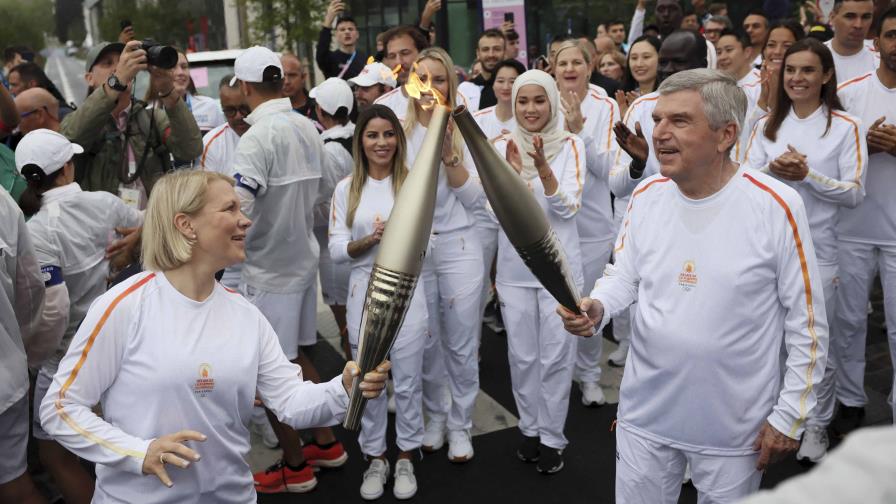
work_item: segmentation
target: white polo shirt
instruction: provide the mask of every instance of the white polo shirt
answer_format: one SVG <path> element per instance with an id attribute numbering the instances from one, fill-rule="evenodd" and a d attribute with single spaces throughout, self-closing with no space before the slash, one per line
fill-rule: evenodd
<path id="1" fill-rule="evenodd" d="M 229 175 L 233 173 L 233 163 L 235 158 L 236 148 L 240 138 L 226 122 L 225 123 L 211 130 L 203 136 L 203 152 L 200 158 L 200 169 L 214 171 Z"/>

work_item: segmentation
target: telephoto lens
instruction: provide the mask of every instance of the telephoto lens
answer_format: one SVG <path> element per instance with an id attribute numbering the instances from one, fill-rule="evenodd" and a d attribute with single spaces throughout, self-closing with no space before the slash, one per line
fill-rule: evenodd
<path id="1" fill-rule="evenodd" d="M 147 53 L 147 63 L 154 66 L 165 69 L 172 69 L 177 65 L 178 57 L 178 53 L 173 47 L 162 45 L 152 39 L 143 39 L 141 48 Z"/>

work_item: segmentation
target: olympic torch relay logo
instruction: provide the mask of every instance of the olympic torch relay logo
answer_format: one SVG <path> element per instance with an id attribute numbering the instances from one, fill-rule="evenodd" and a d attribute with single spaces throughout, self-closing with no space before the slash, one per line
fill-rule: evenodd
<path id="1" fill-rule="evenodd" d="M 687 293 L 696 287 L 698 283 L 698 279 L 694 262 L 689 260 L 684 263 L 683 270 L 678 277 L 679 286 Z"/>
<path id="2" fill-rule="evenodd" d="M 212 369 L 211 365 L 207 363 L 202 363 L 199 367 L 199 378 L 194 382 L 193 389 L 194 394 L 200 397 L 204 397 L 213 392 L 215 384 L 215 380 L 211 377 Z"/>

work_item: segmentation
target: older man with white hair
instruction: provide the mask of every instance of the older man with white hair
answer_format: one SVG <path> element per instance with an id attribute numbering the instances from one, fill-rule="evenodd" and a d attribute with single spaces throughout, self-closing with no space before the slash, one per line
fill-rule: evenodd
<path id="1" fill-rule="evenodd" d="M 623 503 L 676 503 L 687 463 L 702 503 L 732 502 L 757 490 L 766 465 L 797 448 L 803 425 L 817 403 L 812 389 L 824 374 L 828 333 L 820 279 L 803 202 L 797 192 L 771 177 L 745 169 L 729 158 L 744 120 L 747 99 L 732 77 L 705 68 L 678 72 L 662 83 L 653 114 L 652 148 L 659 164 L 659 173 L 644 180 L 634 189 L 615 248 L 615 260 L 581 304 L 584 315 L 558 309 L 569 332 L 584 336 L 604 327 L 611 317 L 633 305 L 631 352 L 621 386 L 617 428 L 616 502 Z M 786 348 L 783 378 L 780 350 Z"/>

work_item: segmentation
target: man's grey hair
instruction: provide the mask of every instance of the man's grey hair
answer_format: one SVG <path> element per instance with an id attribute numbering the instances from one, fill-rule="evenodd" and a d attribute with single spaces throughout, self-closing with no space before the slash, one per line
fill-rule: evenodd
<path id="1" fill-rule="evenodd" d="M 230 83 L 234 76 L 234 74 L 227 74 L 220 80 L 219 85 L 219 89 L 227 88 L 232 89 L 239 89 L 239 83 L 238 79 L 232 86 Z"/>
<path id="2" fill-rule="evenodd" d="M 736 123 L 738 137 L 743 129 L 747 107 L 747 98 L 735 79 L 727 74 L 717 70 L 701 68 L 678 72 L 664 80 L 658 89 L 659 95 L 666 95 L 682 91 L 695 91 L 699 93 L 710 128 L 717 130 L 724 127 L 730 123 Z"/>
<path id="3" fill-rule="evenodd" d="M 733 24 L 729 17 L 721 15 L 715 15 L 717 16 L 712 16 L 706 19 L 703 24 L 704 28 L 709 22 L 719 23 L 724 25 L 726 29 L 732 30 L 734 29 Z"/>

